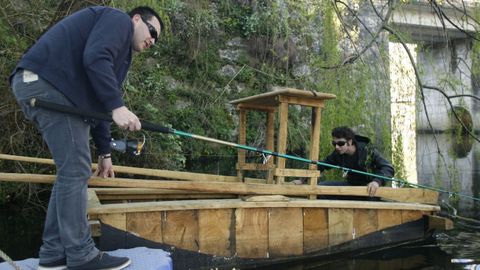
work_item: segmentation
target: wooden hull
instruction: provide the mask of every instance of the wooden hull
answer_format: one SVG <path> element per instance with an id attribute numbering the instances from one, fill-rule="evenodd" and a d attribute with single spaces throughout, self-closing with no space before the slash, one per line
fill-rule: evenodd
<path id="1" fill-rule="evenodd" d="M 91 191 L 90 196 L 89 218 L 102 222 L 100 245 L 103 249 L 128 248 L 137 246 L 158 247 L 172 252 L 175 269 L 225 268 L 238 267 L 246 268 L 259 266 L 359 250 L 374 250 L 379 248 L 422 239 L 430 235 L 429 216 L 440 210 L 438 206 L 409 203 L 397 203 L 374 201 L 327 200 L 291 199 L 287 201 L 275 201 L 251 202 L 238 199 L 214 199 L 121 203 L 101 205 Z"/>
<path id="2" fill-rule="evenodd" d="M 172 245 L 151 241 L 102 223 L 101 232 L 101 236 L 99 239 L 99 248 L 103 250 L 113 250 L 121 248 L 130 248 L 142 246 L 152 248 L 160 248 L 171 253 L 171 256 L 174 263 L 174 269 L 231 269 L 235 268 L 248 269 L 269 266 L 274 268 L 275 264 L 293 263 L 299 261 L 308 261 L 313 259 L 318 260 L 323 258 L 326 260 L 332 259 L 331 255 L 350 254 L 353 252 L 357 253 L 369 253 L 377 250 L 396 246 L 409 243 L 421 241 L 430 237 L 431 233 L 424 233 L 425 219 L 421 219 L 413 222 L 396 226 L 355 239 L 333 247 L 329 247 L 319 251 L 304 255 L 273 258 L 244 258 L 236 256 L 228 257 L 217 256 L 178 248 Z"/>

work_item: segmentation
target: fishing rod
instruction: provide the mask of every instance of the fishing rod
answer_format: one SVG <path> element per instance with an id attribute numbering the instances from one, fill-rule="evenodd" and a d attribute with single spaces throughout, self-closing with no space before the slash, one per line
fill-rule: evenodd
<path id="1" fill-rule="evenodd" d="M 239 149 L 251 151 L 269 155 L 303 162 L 341 170 L 348 173 L 349 172 L 356 173 L 382 179 L 387 181 L 400 183 L 405 185 L 417 187 L 458 196 L 468 198 L 476 201 L 480 201 L 480 198 L 464 194 L 419 184 L 410 183 L 404 180 L 392 177 L 388 177 L 345 167 L 330 164 L 318 161 L 276 152 L 268 150 L 230 142 L 193 134 L 167 127 L 145 121 L 141 121 L 141 125 L 144 130 L 171 134 L 210 142 L 233 147 Z M 113 122 L 112 116 L 108 114 L 96 112 L 86 112 L 74 107 L 68 106 L 34 98 L 31 98 L 29 104 L 33 107 L 38 107 L 63 113 L 89 118 L 111 122 Z"/>

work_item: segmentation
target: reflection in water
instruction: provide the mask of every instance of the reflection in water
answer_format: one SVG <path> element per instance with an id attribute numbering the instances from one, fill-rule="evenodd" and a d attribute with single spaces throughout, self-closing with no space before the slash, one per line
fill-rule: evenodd
<path id="1" fill-rule="evenodd" d="M 459 158 L 466 158 L 472 149 L 473 145 L 474 139 L 469 136 L 457 136 L 453 135 L 451 138 L 451 147 L 454 157 Z"/>
<path id="2" fill-rule="evenodd" d="M 479 143 L 465 136 L 460 137 L 445 133 L 443 134 L 417 134 L 417 171 L 419 184 L 435 187 L 450 191 L 472 196 L 479 197 L 480 189 L 480 150 Z M 472 218 L 480 216 L 480 203 L 474 200 L 460 197 L 458 201 L 450 200 L 450 204 L 458 210 L 458 214 Z M 445 193 L 440 196 L 444 201 L 448 202 L 450 198 Z"/>
<path id="3" fill-rule="evenodd" d="M 458 231 L 437 234 L 434 239 L 413 245 L 402 246 L 364 255 L 335 255 L 335 257 L 324 258 L 323 260 L 304 262 L 293 264 L 263 268 L 264 269 L 289 270 L 327 270 L 346 269 L 375 270 L 379 269 L 398 270 L 431 269 L 473 269 L 480 270 L 480 233 L 476 232 Z"/>

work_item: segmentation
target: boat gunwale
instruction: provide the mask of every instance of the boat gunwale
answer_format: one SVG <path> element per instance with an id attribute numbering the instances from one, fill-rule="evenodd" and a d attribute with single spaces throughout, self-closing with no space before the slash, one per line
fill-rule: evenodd
<path id="1" fill-rule="evenodd" d="M 322 199 L 316 200 L 312 200 L 300 198 L 290 198 L 290 201 L 270 202 L 247 202 L 240 199 L 214 199 L 192 200 L 157 201 L 147 202 L 135 202 L 123 203 L 101 204 L 97 198 L 96 203 L 90 203 L 88 210 L 88 214 L 107 214 L 120 213 L 141 212 L 164 211 L 187 210 L 218 209 L 256 208 L 320 208 L 365 209 L 407 210 L 428 211 L 439 212 L 441 207 L 437 206 L 415 203 L 404 203 L 392 202 L 370 201 L 336 200 L 326 200 Z"/>

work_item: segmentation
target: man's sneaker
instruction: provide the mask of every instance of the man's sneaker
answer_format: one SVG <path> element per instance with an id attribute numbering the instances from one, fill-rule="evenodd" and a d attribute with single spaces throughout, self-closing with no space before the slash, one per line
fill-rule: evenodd
<path id="1" fill-rule="evenodd" d="M 72 267 L 68 267 L 69 270 L 119 270 L 124 268 L 128 266 L 131 262 L 129 258 L 125 257 L 117 257 L 109 255 L 101 251 L 95 258 L 88 262 L 84 264 L 77 266 Z"/>
<path id="2" fill-rule="evenodd" d="M 39 263 L 37 270 L 63 270 L 67 269 L 66 257 L 61 259 L 50 263 Z"/>

